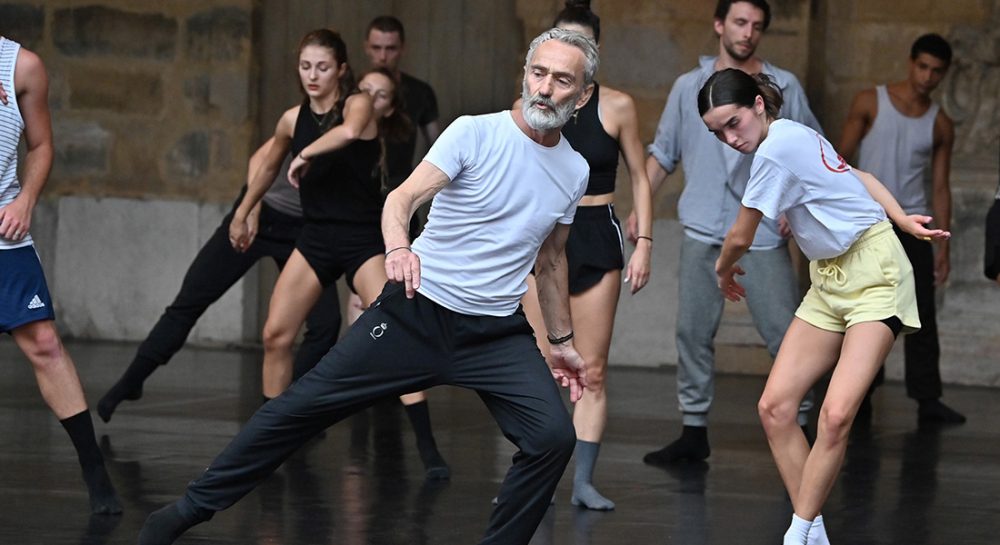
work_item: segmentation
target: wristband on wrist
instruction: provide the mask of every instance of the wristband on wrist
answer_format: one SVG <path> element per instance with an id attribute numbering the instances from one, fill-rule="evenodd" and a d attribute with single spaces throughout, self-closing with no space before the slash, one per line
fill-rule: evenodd
<path id="1" fill-rule="evenodd" d="M 651 244 L 653 242 L 653 238 L 649 236 L 639 235 L 635 238 L 640 239 L 645 239 L 649 241 L 650 241 Z"/>
<path id="2" fill-rule="evenodd" d="M 304 156 L 304 148 L 298 155 L 298 157 L 304 161 L 307 161 L 307 163 L 310 159 Z"/>
<path id="3" fill-rule="evenodd" d="M 386 251 L 384 255 L 387 256 L 391 253 L 400 250 L 404 249 L 412 251 L 410 247 L 408 246 L 400 246 Z"/>
<path id="4" fill-rule="evenodd" d="M 574 337 L 573 331 L 571 331 L 564 336 L 556 338 L 552 337 L 551 335 L 547 335 L 547 339 L 549 344 L 553 345 L 562 344 L 570 340 Z"/>

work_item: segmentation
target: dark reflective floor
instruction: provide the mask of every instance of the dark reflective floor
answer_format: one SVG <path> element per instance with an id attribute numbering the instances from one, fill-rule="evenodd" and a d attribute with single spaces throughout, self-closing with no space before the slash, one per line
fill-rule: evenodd
<path id="1" fill-rule="evenodd" d="M 41 401 L 28 365 L 7 337 L 1 338 L 0 351 L 0 544 L 132 544 L 147 513 L 175 498 L 225 444 L 259 403 L 259 356 L 252 351 L 186 350 L 152 377 L 142 401 L 123 405 L 110 424 L 96 423 L 109 468 L 126 508 L 120 517 L 89 517 L 86 495 L 69 439 Z M 442 387 L 430 394 L 438 444 L 454 470 L 451 482 L 426 484 L 405 415 L 394 403 L 386 403 L 330 429 L 327 435 L 299 452 L 257 490 L 235 506 L 186 534 L 180 543 L 296 545 L 319 544 L 467 544 L 476 542 L 485 525 L 496 490 L 513 452 L 473 393 Z M 726 376 L 718 381 L 710 436 L 713 452 L 708 464 L 667 471 L 642 465 L 642 455 L 671 439 L 679 430 L 672 372 L 613 368 L 610 389 L 611 416 L 597 474 L 598 487 L 619 506 L 611 513 L 584 512 L 569 505 L 572 464 L 534 544 L 779 544 L 791 512 L 756 419 L 755 403 L 763 378 Z M 946 400 L 970 417 L 966 426 L 923 431 L 916 426 L 915 407 L 898 384 L 888 384 L 877 393 L 872 430 L 853 439 L 844 468 L 824 513 L 834 545 L 899 544 L 999 544 L 1000 536 L 1000 390 L 949 387 Z M 132 345 L 70 343 L 92 405 L 133 355 Z"/>

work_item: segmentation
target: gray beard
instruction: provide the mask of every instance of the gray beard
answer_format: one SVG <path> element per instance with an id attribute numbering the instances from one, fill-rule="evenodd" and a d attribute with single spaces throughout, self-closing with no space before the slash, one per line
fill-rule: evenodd
<path id="1" fill-rule="evenodd" d="M 575 110 L 575 106 L 578 96 L 567 100 L 561 104 L 557 104 L 545 97 L 529 95 L 527 85 L 523 83 L 521 110 L 526 123 L 533 129 L 537 131 L 548 131 L 560 128 L 568 122 Z M 536 104 L 542 104 L 550 109 L 542 110 L 532 107 Z"/>

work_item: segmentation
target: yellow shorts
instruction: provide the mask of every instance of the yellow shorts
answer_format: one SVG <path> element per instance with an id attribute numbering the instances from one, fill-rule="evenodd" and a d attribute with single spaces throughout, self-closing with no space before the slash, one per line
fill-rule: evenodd
<path id="1" fill-rule="evenodd" d="M 884 221 L 871 227 L 843 254 L 834 258 L 811 261 L 809 268 L 811 286 L 795 314 L 799 318 L 821 329 L 842 333 L 852 325 L 865 322 L 880 321 L 895 316 L 903 323 L 902 333 L 910 333 L 920 328 L 916 302 L 912 267 L 889 221 Z"/>

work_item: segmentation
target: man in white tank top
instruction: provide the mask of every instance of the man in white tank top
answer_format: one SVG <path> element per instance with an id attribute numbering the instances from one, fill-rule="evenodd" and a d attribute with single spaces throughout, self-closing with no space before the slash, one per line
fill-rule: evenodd
<path id="1" fill-rule="evenodd" d="M 857 166 L 881 180 L 908 214 L 928 214 L 933 216 L 935 228 L 950 230 L 951 206 L 949 174 L 954 132 L 952 121 L 929 96 L 942 80 L 950 65 L 952 52 L 949 45 L 940 35 L 928 34 L 917 39 L 912 46 L 907 79 L 859 92 L 852 103 L 838 149 L 842 156 L 850 158 L 858 151 Z M 948 239 L 938 241 L 936 252 L 931 243 L 908 236 L 899 236 L 913 267 L 921 330 L 904 338 L 905 376 L 908 395 L 919 402 L 918 419 L 920 423 L 960 424 L 966 421 L 964 416 L 941 403 L 942 388 L 939 367 L 939 353 L 934 288 L 947 280 L 950 268 Z M 870 395 L 859 410 L 859 418 L 871 418 Z M 930 207 L 924 185 L 928 167 L 932 176 Z M 883 379 L 881 371 L 876 384 Z"/>

